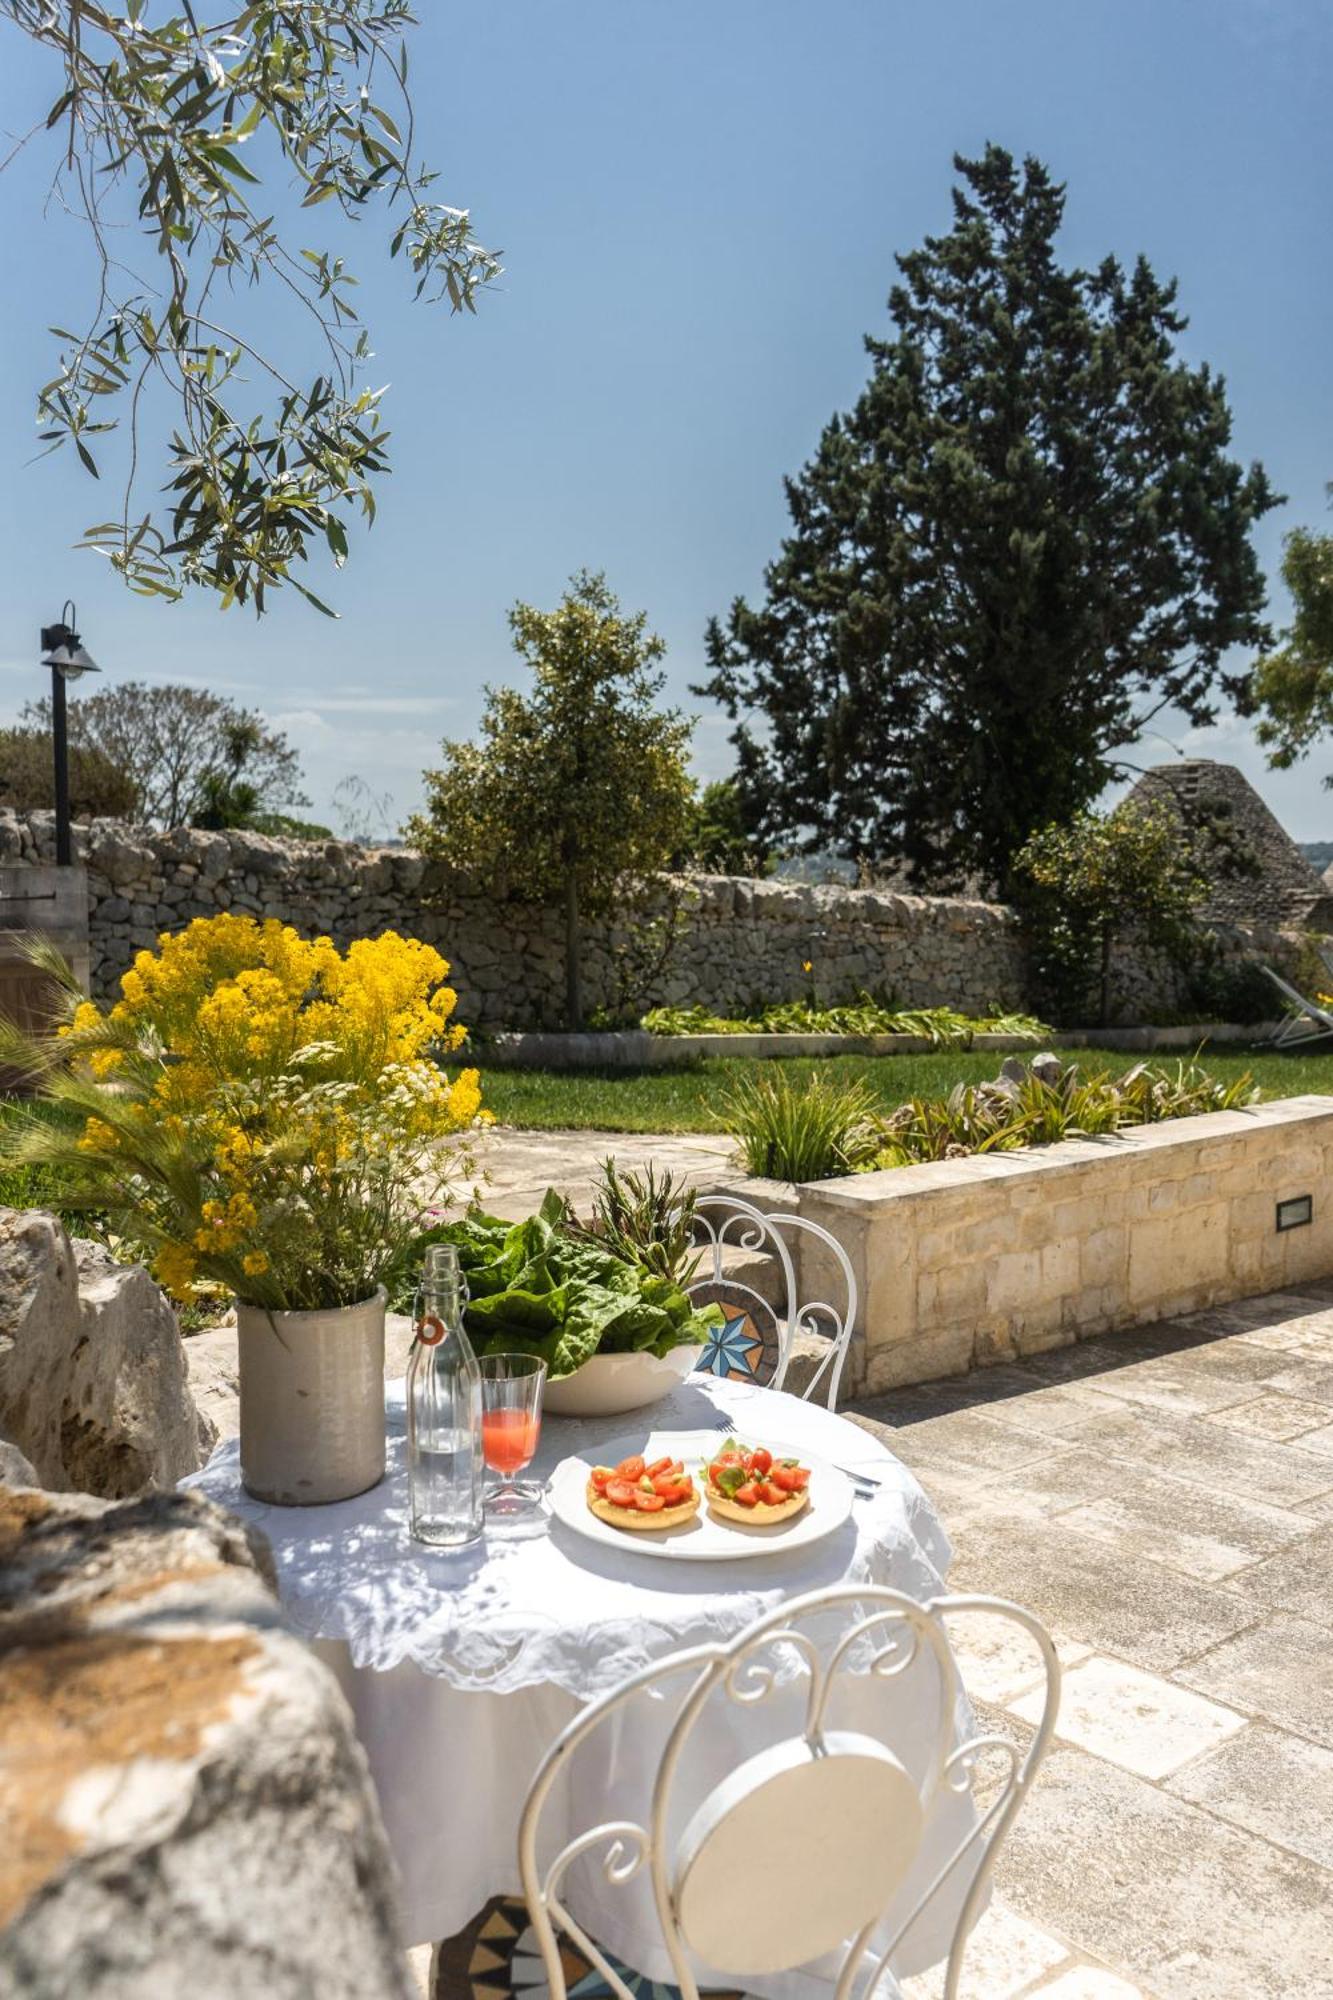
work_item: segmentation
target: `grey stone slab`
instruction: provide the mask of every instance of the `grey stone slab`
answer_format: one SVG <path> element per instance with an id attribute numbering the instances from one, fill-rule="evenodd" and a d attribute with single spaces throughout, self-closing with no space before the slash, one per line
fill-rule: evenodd
<path id="1" fill-rule="evenodd" d="M 1288 1442 L 1324 1427 L 1330 1414 L 1326 1406 L 1271 1391 L 1205 1414 L 1209 1422 L 1224 1429 L 1280 1443 Z"/>
<path id="2" fill-rule="evenodd" d="M 1236 1579 L 1236 1588 L 1260 1603 L 1293 1612 L 1333 1628 L 1333 1524 L 1317 1528 L 1297 1545 L 1253 1566 Z"/>
<path id="3" fill-rule="evenodd" d="M 1257 1618 L 1254 1605 L 1233 1593 L 1191 1581 L 1154 1560 L 1120 1560 L 1101 1539 L 1079 1532 L 1060 1517 L 1040 1522 L 997 1518 L 973 1522 L 954 1536 L 955 1561 L 950 1574 L 950 1588 L 992 1592 L 1021 1603 L 1069 1637 L 1163 1674 L 1238 1632 Z"/>
<path id="4" fill-rule="evenodd" d="M 934 1465 L 960 1472 L 1001 1472 L 1022 1467 L 1067 1448 L 1057 1441 L 1026 1428 L 1017 1427 L 976 1409 L 962 1409 L 948 1415 L 894 1428 L 892 1449 L 914 1469 Z"/>
<path id="5" fill-rule="evenodd" d="M 861 1411 L 892 1428 L 909 1427 L 927 1420 L 965 1410 L 976 1410 L 1018 1428 L 1031 1430 L 1057 1441 L 1075 1438 L 1084 1427 L 1116 1405 L 1090 1385 L 1044 1383 L 1021 1364 L 983 1368 L 967 1375 L 894 1392 L 858 1403 Z"/>
<path id="6" fill-rule="evenodd" d="M 1275 1611 L 1176 1669 L 1174 1676 L 1183 1684 L 1333 1749 L 1333 1651 L 1326 1626 L 1284 1611 Z"/>
<path id="7" fill-rule="evenodd" d="M 1238 1433 L 1215 1420 L 1203 1424 L 1169 1411 L 1128 1406 L 1113 1401 L 1113 1407 L 1084 1428 L 1078 1440 L 1082 1452 L 1101 1452 L 1122 1462 L 1167 1470 L 1173 1478 L 1188 1481 L 1209 1491 L 1267 1502 L 1280 1507 L 1295 1508 L 1333 1487 L 1333 1478 L 1326 1478 L 1322 1465 L 1285 1447 Z"/>
<path id="8" fill-rule="evenodd" d="M 1166 1790 L 1204 1807 L 1218 1816 L 1333 1871 L 1333 1751 L 1265 1724 L 1255 1724 L 1166 1780 Z"/>
<path id="9" fill-rule="evenodd" d="M 1103 1543 L 1116 1563 L 1158 1562 L 1203 1582 L 1220 1582 L 1294 1543 L 1303 1545 L 1313 1529 L 1308 1516 L 1209 1491 L 1174 1478 L 1079 1452 L 1080 1467 L 1064 1463 L 1050 1467 L 1052 1484 L 1064 1474 L 1073 1482 L 1085 1465 L 1090 1479 L 1100 1476 L 1104 1490 L 1062 1515 L 1063 1524 Z"/>
<path id="10" fill-rule="evenodd" d="M 1074 1749 L 1057 1748 L 1047 1759 L 999 1862 L 998 1886 L 1006 1901 L 1137 1983 L 1173 2000 L 1333 2000 L 1333 1875 L 1310 1860 L 1291 1856 L 1152 1784 Z"/>
<path id="11" fill-rule="evenodd" d="M 1333 1359 L 1319 1360 L 1306 1355 L 1287 1355 L 1283 1357 L 1284 1365 L 1270 1377 L 1270 1386 L 1276 1391 L 1310 1403 L 1333 1406 Z M 1333 1407 L 1328 1414 L 1333 1422 Z"/>

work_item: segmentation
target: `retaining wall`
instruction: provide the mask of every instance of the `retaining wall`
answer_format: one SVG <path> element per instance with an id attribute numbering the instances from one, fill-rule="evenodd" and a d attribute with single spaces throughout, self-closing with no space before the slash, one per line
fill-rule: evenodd
<path id="1" fill-rule="evenodd" d="M 928 1164 L 781 1189 L 770 1183 L 736 1183 L 736 1191 L 770 1208 L 789 1206 L 830 1230 L 853 1260 L 860 1298 L 845 1394 L 882 1391 L 1333 1275 L 1333 1097 L 1308 1096 L 1162 1123 L 1114 1137 Z M 802 1240 L 801 1295 L 828 1298 L 832 1276 Z M 1276 1204 L 1305 1195 L 1312 1197 L 1312 1221 L 1280 1233 Z"/>

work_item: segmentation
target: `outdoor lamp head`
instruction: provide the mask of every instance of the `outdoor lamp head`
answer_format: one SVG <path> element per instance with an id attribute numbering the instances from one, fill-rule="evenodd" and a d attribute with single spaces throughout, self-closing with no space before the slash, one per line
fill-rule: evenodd
<path id="1" fill-rule="evenodd" d="M 101 670 L 80 642 L 80 636 L 74 628 L 75 608 L 71 600 L 66 602 L 60 622 L 41 630 L 42 658 L 41 664 L 58 672 L 68 682 Z"/>

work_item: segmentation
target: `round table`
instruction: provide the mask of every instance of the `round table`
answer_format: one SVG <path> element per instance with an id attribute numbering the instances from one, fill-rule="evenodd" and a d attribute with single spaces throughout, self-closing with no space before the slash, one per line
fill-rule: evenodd
<path id="1" fill-rule="evenodd" d="M 521 1804 L 540 1756 L 580 1706 L 680 1647 L 726 1639 L 794 1595 L 845 1582 L 873 1581 L 922 1599 L 942 1592 L 950 1550 L 936 1511 L 910 1472 L 865 1430 L 792 1396 L 696 1373 L 651 1409 L 595 1421 L 547 1417 L 531 1477 L 545 1477 L 573 1451 L 596 1457 L 600 1441 L 630 1433 L 735 1429 L 872 1475 L 878 1485 L 854 1503 L 850 1520 L 824 1540 L 782 1554 L 716 1563 L 675 1563 L 597 1545 L 557 1523 L 533 1539 L 489 1537 L 461 1553 L 433 1552 L 409 1538 L 403 1384 L 387 1388 L 387 1476 L 374 1490 L 345 1502 L 307 1509 L 266 1506 L 243 1493 L 237 1441 L 225 1443 L 187 1484 L 258 1525 L 270 1542 L 286 1616 L 334 1670 L 353 1709 L 400 1874 L 404 1941 L 412 1945 L 451 1936 L 497 1891 L 517 1888 L 516 1831 Z M 569 1891 L 574 1912 L 620 1957 L 657 1980 L 670 1972 L 643 1884 L 610 1892 L 598 1876 Z M 585 1745 L 571 1785 L 571 1814 L 594 1802 L 593 1824 L 609 1794 L 646 1799 L 658 1752 L 651 1717 L 644 1727 Z M 933 1735 L 930 1691 L 883 1687 L 865 1680 L 862 1726 L 873 1727 L 913 1769 Z M 913 1926 L 897 1964 L 900 1975 L 933 1962 L 947 1949 L 957 1900 L 941 1892 Z M 903 1892 L 909 1902 L 957 1841 L 966 1807 L 951 1797 L 933 1809 L 922 1856 Z M 719 1772 L 748 1754 L 754 1720 L 734 1713 L 710 1748 Z M 796 1974 L 764 1987 L 780 1999 L 825 1988 Z"/>

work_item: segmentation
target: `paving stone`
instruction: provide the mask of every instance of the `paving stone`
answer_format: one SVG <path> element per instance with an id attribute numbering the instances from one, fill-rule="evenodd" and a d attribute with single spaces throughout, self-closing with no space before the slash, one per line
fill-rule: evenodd
<path id="1" fill-rule="evenodd" d="M 1064 1676 L 1057 1729 L 1060 1738 L 1139 1776 L 1159 1780 L 1246 1726 L 1246 1718 L 1161 1678 L 1116 1660 L 1093 1654 L 1073 1666 Z M 1006 1703 L 1022 1719 L 1037 1724 L 1041 1715 L 1041 1690 L 1035 1689 Z"/>
<path id="2" fill-rule="evenodd" d="M 1128 1463 L 1168 1471 L 1174 1479 L 1187 1481 L 1210 1491 L 1301 1510 L 1306 1502 L 1333 1486 L 1322 1466 L 1291 1451 L 1255 1439 L 1213 1417 L 1202 1423 L 1167 1411 L 1117 1405 L 1085 1428 L 1078 1441 L 1082 1453 L 1102 1453 Z"/>
<path id="3" fill-rule="evenodd" d="M 1300 1400 L 1276 1392 L 1262 1394 L 1239 1404 L 1207 1412 L 1207 1420 L 1222 1427 L 1251 1436 L 1282 1442 L 1316 1431 L 1328 1423 L 1328 1409 L 1324 1405 Z"/>
<path id="4" fill-rule="evenodd" d="M 1285 1612 L 1274 1612 L 1257 1624 L 1238 1633 L 1177 1670 L 1173 1677 L 1182 1683 L 1333 1749 L 1333 1652 L 1326 1627 Z"/>
<path id="5" fill-rule="evenodd" d="M 1000 1472 L 1030 1464 L 1064 1448 L 1052 1440 L 974 1409 L 965 1409 L 898 1428 L 894 1431 L 893 1448 L 910 1466 L 937 1464 L 958 1472 Z M 873 1415 L 873 1404 L 860 1406 Z"/>
<path id="6" fill-rule="evenodd" d="M 1053 1979 L 1029 1990 L 1035 2000 L 1151 2000 L 1144 1990 L 1103 1969 L 1088 1965 L 1076 1965 L 1071 1970 L 1059 1972 Z"/>
<path id="7" fill-rule="evenodd" d="M 1333 1628 L 1333 1525 L 1318 1528 L 1298 1545 L 1255 1565 L 1237 1579 L 1237 1588 L 1262 1604 L 1281 1608 Z"/>
<path id="8" fill-rule="evenodd" d="M 1029 1991 L 1034 1980 L 1071 1959 L 1067 1945 L 996 1899 L 984 1913 L 970 1936 L 958 1989 L 958 2000 L 1010 2000 Z M 936 1967 L 926 1974 L 904 1982 L 904 2000 L 940 2000 L 944 1990 L 944 1967 Z"/>
<path id="9" fill-rule="evenodd" d="M 1304 1541 L 1311 1534 L 1311 1521 L 1304 1515 L 1212 1493 L 1171 1477 L 1155 1477 L 1142 1468 L 1127 1469 L 1112 1462 L 1112 1469 L 1122 1475 L 1117 1490 L 1063 1514 L 1064 1524 L 1105 1543 L 1119 1562 L 1156 1561 L 1202 1582 L 1219 1582 L 1244 1571 L 1264 1557 Z"/>
<path id="10" fill-rule="evenodd" d="M 1167 1779 L 1167 1789 L 1236 1825 L 1333 1870 L 1333 1751 L 1264 1724 L 1256 1724 Z"/>
<path id="11" fill-rule="evenodd" d="M 1302 1433 L 1295 1442 L 1299 1452 L 1310 1453 L 1324 1461 L 1333 1457 L 1333 1424 L 1322 1428 Z"/>
<path id="12" fill-rule="evenodd" d="M 1333 1876 L 1314 1863 L 1285 1853 L 1139 1778 L 1075 1749 L 1058 1747 L 1049 1754 L 999 1861 L 1000 1890 L 1008 1903 L 1165 2000 L 1333 2000 Z"/>
<path id="13" fill-rule="evenodd" d="M 1255 1622 L 1254 1605 L 1231 1592 L 1191 1581 L 1153 1561 L 1110 1561 L 1104 1544 L 1067 1526 L 1063 1518 L 1034 1523 L 1000 1518 L 974 1523 L 954 1535 L 955 1561 L 949 1577 L 951 1589 L 995 1592 L 1035 1610 L 1047 1625 L 1155 1672 L 1166 1672 Z"/>
<path id="14" fill-rule="evenodd" d="M 1179 1348 L 1130 1364 L 1099 1380 L 1099 1390 L 1125 1401 L 1194 1414 L 1219 1410 L 1253 1398 L 1266 1385 L 1283 1357 L 1236 1342 Z"/>
<path id="15" fill-rule="evenodd" d="M 1238 1332 L 1237 1337 L 1246 1343 L 1316 1359 L 1333 1359 L 1333 1314 L 1323 1311 L 1290 1320 L 1284 1318 L 1271 1325 L 1250 1326 Z"/>
<path id="16" fill-rule="evenodd" d="M 895 1429 L 970 1408 L 1019 1428 L 1035 1431 L 1057 1441 L 1076 1438 L 1087 1425 L 1119 1405 L 1086 1384 L 1045 1384 L 1022 1366 L 997 1366 L 976 1371 L 966 1376 L 904 1390 L 862 1404 L 865 1411 Z"/>
<path id="17" fill-rule="evenodd" d="M 1307 1356 L 1285 1356 L 1285 1364 L 1271 1379 L 1271 1388 L 1304 1401 L 1322 1404 L 1326 1411 L 1325 1422 L 1333 1416 L 1333 1359 L 1317 1360 Z"/>
<path id="18" fill-rule="evenodd" d="M 1034 1641 L 1011 1620 L 983 1612 L 949 1619 L 949 1639 L 971 1698 L 1004 1705 L 1027 1689 L 1044 1682 L 1044 1664 Z M 1062 1667 L 1067 1670 L 1089 1655 L 1090 1648 L 1083 1643 L 1051 1633 Z M 1040 1703 L 1030 1719 L 1039 1720 Z"/>

